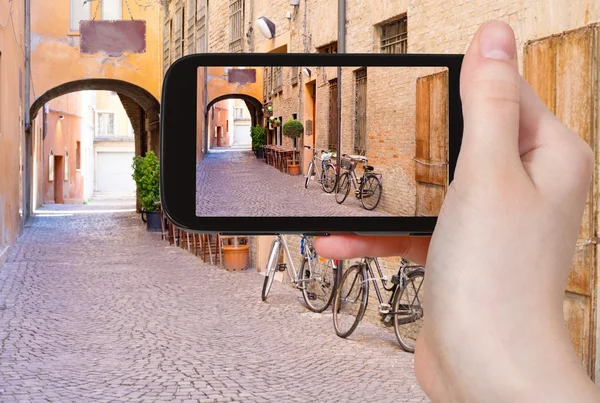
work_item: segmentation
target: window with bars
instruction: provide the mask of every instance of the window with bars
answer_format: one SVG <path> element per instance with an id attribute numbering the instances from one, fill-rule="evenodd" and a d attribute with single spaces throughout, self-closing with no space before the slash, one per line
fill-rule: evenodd
<path id="1" fill-rule="evenodd" d="M 337 53 L 338 49 L 338 43 L 337 41 L 317 48 L 317 53 Z"/>
<path id="2" fill-rule="evenodd" d="M 360 155 L 366 155 L 367 109 L 367 68 L 361 68 L 355 72 L 355 116 L 354 139 L 354 153 Z"/>
<path id="3" fill-rule="evenodd" d="M 405 15 L 399 19 L 387 24 L 380 26 L 380 49 L 381 53 L 400 54 L 407 53 L 407 17 Z"/>
<path id="4" fill-rule="evenodd" d="M 337 151 L 338 143 L 338 83 L 337 78 L 329 81 L 329 113 L 328 140 L 328 149 L 333 151 Z"/>
<path id="5" fill-rule="evenodd" d="M 196 7 L 196 53 L 207 53 L 206 30 L 206 10 L 207 0 L 197 0 Z"/>
<path id="6" fill-rule="evenodd" d="M 229 0 L 229 48 L 230 52 L 235 53 L 243 52 L 244 23 L 244 0 Z"/>

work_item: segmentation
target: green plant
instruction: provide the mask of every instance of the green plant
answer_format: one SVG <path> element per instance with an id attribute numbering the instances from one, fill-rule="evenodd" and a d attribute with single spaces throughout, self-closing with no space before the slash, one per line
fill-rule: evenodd
<path id="1" fill-rule="evenodd" d="M 293 119 L 289 119 L 283 126 L 282 130 L 284 135 L 292 139 L 297 139 L 302 135 L 304 131 L 304 127 L 300 121 Z M 296 152 L 296 143 L 294 142 L 293 164 L 296 164 L 296 158 L 295 160 Z"/>
<path id="2" fill-rule="evenodd" d="M 157 210 L 156 202 L 160 201 L 160 193 L 159 186 L 160 180 L 159 161 L 157 157 L 152 151 L 148 151 L 144 157 L 138 156 L 134 157 L 132 166 L 133 170 L 132 176 L 136 184 L 141 206 L 147 212 L 152 212 Z"/>
<path id="3" fill-rule="evenodd" d="M 250 128 L 251 132 L 252 146 L 253 150 L 259 150 L 262 146 L 266 145 L 267 139 L 267 133 L 266 128 L 259 125 Z"/>

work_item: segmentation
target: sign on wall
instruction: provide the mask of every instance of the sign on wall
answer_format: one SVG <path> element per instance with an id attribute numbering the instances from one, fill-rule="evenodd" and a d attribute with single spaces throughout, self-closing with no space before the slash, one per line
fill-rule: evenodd
<path id="1" fill-rule="evenodd" d="M 87 54 L 105 53 L 111 56 L 119 56 L 125 53 L 145 53 L 146 49 L 146 22 L 142 20 L 132 20 L 134 21 L 122 20 L 111 21 L 105 20 L 85 20 L 80 22 L 81 43 L 80 44 L 80 53 Z"/>

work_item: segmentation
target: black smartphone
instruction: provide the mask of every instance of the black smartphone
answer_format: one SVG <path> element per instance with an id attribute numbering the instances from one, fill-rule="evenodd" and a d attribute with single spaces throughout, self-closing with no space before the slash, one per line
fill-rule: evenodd
<path id="1" fill-rule="evenodd" d="M 165 75 L 161 107 L 161 202 L 166 215 L 178 226 L 189 231 L 228 234 L 265 234 L 298 233 L 317 235 L 349 233 L 429 235 L 433 232 L 440 207 L 454 172 L 462 138 L 463 122 L 459 91 L 460 69 L 463 55 L 380 54 L 201 54 L 184 57 L 173 64 Z"/>

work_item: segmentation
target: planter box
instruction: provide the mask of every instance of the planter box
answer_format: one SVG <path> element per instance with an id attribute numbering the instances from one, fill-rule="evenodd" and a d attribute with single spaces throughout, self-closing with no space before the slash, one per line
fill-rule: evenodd
<path id="1" fill-rule="evenodd" d="M 223 257 L 223 261 L 225 269 L 229 271 L 239 271 L 243 270 L 248 269 L 249 245 L 238 245 L 238 247 L 231 245 L 224 245 L 222 248 Z"/>

